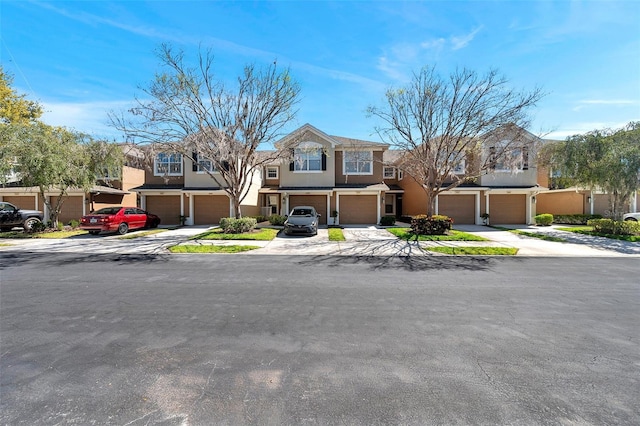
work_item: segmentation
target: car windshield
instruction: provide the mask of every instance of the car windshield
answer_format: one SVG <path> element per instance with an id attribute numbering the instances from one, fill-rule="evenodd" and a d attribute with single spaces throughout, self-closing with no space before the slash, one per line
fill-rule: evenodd
<path id="1" fill-rule="evenodd" d="M 100 209 L 93 213 L 96 214 L 103 214 L 107 215 L 112 214 L 117 214 L 121 208 L 122 207 L 107 207 Z"/>
<path id="2" fill-rule="evenodd" d="M 312 209 L 294 209 L 291 214 L 291 216 L 309 216 L 313 215 L 313 213 Z"/>

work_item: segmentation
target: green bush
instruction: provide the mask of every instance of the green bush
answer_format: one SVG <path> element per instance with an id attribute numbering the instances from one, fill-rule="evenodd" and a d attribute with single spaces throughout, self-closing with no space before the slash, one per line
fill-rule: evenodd
<path id="1" fill-rule="evenodd" d="M 395 216 L 393 215 L 386 215 L 381 218 L 380 225 L 383 226 L 391 226 L 395 224 L 396 220 Z"/>
<path id="2" fill-rule="evenodd" d="M 441 215 L 434 215 L 430 217 L 426 215 L 417 215 L 412 218 L 411 225 L 411 232 L 416 235 L 444 235 L 452 228 L 453 220 L 447 216 Z"/>
<path id="3" fill-rule="evenodd" d="M 592 227 L 594 232 L 613 235 L 640 235 L 640 223 L 631 221 L 615 221 L 611 219 L 591 219 L 587 224 Z"/>
<path id="4" fill-rule="evenodd" d="M 80 223 L 78 220 L 72 220 L 67 224 L 71 227 L 74 228 L 74 229 L 78 227 Z"/>
<path id="5" fill-rule="evenodd" d="M 413 218 L 413 216 L 405 215 L 401 215 L 401 216 L 397 218 L 397 222 L 398 221 L 405 223 L 410 224 Z"/>
<path id="6" fill-rule="evenodd" d="M 34 233 L 43 232 L 47 229 L 47 225 L 45 223 L 41 222 L 36 222 L 32 227 L 30 231 L 25 231 L 27 232 Z"/>
<path id="7" fill-rule="evenodd" d="M 265 216 L 261 215 L 256 215 L 258 216 L 250 216 L 256 219 L 256 222 L 259 223 L 267 221 L 267 218 Z"/>
<path id="8" fill-rule="evenodd" d="M 548 214 L 544 213 L 545 214 L 540 214 L 535 216 L 534 218 L 536 225 L 543 226 L 548 226 L 552 224 L 554 220 L 554 216 L 552 214 Z"/>
<path id="9" fill-rule="evenodd" d="M 224 233 L 229 233 L 236 234 L 248 232 L 256 227 L 257 223 L 256 219 L 251 217 L 235 218 L 228 217 L 220 219 L 220 226 Z"/>
<path id="10" fill-rule="evenodd" d="M 553 222 L 559 224 L 567 224 L 586 225 L 590 219 L 599 219 L 603 217 L 600 215 L 576 214 L 572 214 L 570 215 L 554 215 Z"/>
<path id="11" fill-rule="evenodd" d="M 285 221 L 286 221 L 286 217 L 280 215 L 274 214 L 269 216 L 268 221 L 269 221 L 271 225 L 278 226 L 283 226 Z"/>

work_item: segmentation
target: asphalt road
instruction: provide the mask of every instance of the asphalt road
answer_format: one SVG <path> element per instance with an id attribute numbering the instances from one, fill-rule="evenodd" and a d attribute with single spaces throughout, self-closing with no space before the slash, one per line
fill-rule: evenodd
<path id="1" fill-rule="evenodd" d="M 109 424 L 117 425 L 306 424 L 481 424 L 519 424 L 640 425 L 640 264 L 635 258 L 506 258 L 273 256 L 64 254 L 4 253 L 0 259 L 0 423 L 8 425 Z"/>

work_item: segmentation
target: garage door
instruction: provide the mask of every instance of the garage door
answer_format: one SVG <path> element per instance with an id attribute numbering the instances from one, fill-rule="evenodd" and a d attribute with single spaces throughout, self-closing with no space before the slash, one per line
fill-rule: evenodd
<path id="1" fill-rule="evenodd" d="M 230 201 L 228 197 L 224 195 L 194 195 L 194 225 L 215 225 L 219 224 L 221 218 L 230 216 Z"/>
<path id="2" fill-rule="evenodd" d="M 36 209 L 35 198 L 34 196 L 5 196 L 1 199 L 4 201 L 12 204 L 22 209 L 27 209 L 31 210 Z"/>
<path id="3" fill-rule="evenodd" d="M 176 225 L 180 224 L 180 198 L 179 194 L 174 196 L 146 196 L 146 210 L 161 217 L 161 225 Z"/>
<path id="4" fill-rule="evenodd" d="M 377 196 L 373 195 L 341 195 L 339 198 L 339 222 L 342 224 L 377 224 Z"/>
<path id="5" fill-rule="evenodd" d="M 475 224 L 475 195 L 447 195 L 438 197 L 438 210 L 439 214 L 448 216 L 454 219 L 454 224 Z"/>
<path id="6" fill-rule="evenodd" d="M 526 195 L 511 195 L 501 194 L 499 195 L 490 195 L 490 222 L 495 225 L 502 224 L 526 224 Z"/>
<path id="7" fill-rule="evenodd" d="M 83 204 L 84 196 L 69 196 L 64 199 L 63 202 L 60 213 L 58 217 L 58 222 L 64 224 L 68 224 L 72 220 L 79 221 L 83 214 Z M 50 196 L 50 201 L 53 208 L 57 204 L 58 197 L 54 196 Z"/>
<path id="8" fill-rule="evenodd" d="M 327 197 L 323 195 L 289 195 L 289 210 L 296 206 L 313 206 L 317 212 L 321 214 L 320 220 L 320 224 L 327 224 Z"/>

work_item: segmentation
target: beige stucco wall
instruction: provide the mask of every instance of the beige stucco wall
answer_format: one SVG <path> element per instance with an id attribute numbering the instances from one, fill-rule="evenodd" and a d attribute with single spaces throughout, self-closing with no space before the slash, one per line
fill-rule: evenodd
<path id="1" fill-rule="evenodd" d="M 345 175 L 343 172 L 343 167 L 344 151 L 335 151 L 335 180 L 336 184 L 375 184 L 383 181 L 383 167 L 382 163 L 383 151 L 373 151 L 373 171 L 371 175 Z"/>
<path id="2" fill-rule="evenodd" d="M 331 187 L 335 186 L 335 170 L 336 154 L 330 143 L 329 143 L 311 132 L 307 132 L 301 139 L 301 143 L 308 142 L 312 142 L 320 144 L 323 148 L 327 157 L 326 166 L 326 171 L 310 172 L 290 171 L 288 163 L 284 164 L 280 167 L 280 185 L 284 187 Z"/>

